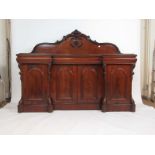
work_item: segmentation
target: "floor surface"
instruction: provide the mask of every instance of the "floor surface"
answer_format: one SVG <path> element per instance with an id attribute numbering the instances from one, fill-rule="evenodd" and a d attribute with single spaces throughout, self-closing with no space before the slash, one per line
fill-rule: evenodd
<path id="1" fill-rule="evenodd" d="M 17 105 L 13 104 L 14 103 L 10 103 L 4 107 L 0 111 L 0 134 L 155 134 L 155 108 L 141 104 L 137 105 L 135 113 L 131 112 L 110 112 L 102 113 L 101 111 L 93 110 L 87 111 L 89 110 L 77 111 L 55 111 L 51 113 L 17 113 Z"/>

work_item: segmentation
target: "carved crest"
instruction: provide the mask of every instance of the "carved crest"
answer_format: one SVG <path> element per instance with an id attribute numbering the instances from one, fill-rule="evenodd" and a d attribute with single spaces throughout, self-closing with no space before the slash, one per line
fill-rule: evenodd
<path id="1" fill-rule="evenodd" d="M 62 42 L 63 42 L 69 38 L 72 38 L 70 39 L 71 41 L 70 45 L 73 47 L 77 48 L 82 46 L 82 39 L 83 37 L 89 40 L 90 40 L 90 37 L 85 35 L 86 34 L 83 34 L 79 31 L 78 30 L 74 30 L 73 32 L 65 36 L 63 36 L 63 39 L 59 41 L 54 42 L 57 44 L 58 44 Z"/>
<path id="2" fill-rule="evenodd" d="M 77 50 L 79 53 L 84 52 L 88 53 L 96 52 L 101 54 L 120 53 L 120 52 L 117 46 L 111 43 L 99 43 L 90 39 L 90 37 L 84 34 L 77 30 L 74 30 L 73 32 L 65 36 L 63 36 L 62 40 L 58 41 L 57 41 L 54 43 L 41 43 L 36 45 L 33 50 L 32 53 L 36 52 L 43 53 L 53 53 L 57 52 L 62 53 L 71 53 L 75 51 L 78 55 Z"/>
<path id="3" fill-rule="evenodd" d="M 74 48 L 78 48 L 82 46 L 83 44 L 81 39 L 79 38 L 71 38 L 71 46 Z"/>

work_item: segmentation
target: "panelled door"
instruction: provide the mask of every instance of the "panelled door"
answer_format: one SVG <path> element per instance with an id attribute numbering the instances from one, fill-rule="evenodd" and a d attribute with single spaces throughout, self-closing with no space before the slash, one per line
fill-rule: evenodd
<path id="1" fill-rule="evenodd" d="M 107 65 L 107 82 L 108 80 L 107 87 L 107 103 L 110 104 L 118 105 L 119 104 L 127 104 L 131 103 L 131 77 L 132 79 L 131 65 L 122 65 L 116 64 L 118 65 Z"/>
<path id="2" fill-rule="evenodd" d="M 48 97 L 47 95 L 48 93 L 48 85 L 45 84 L 48 83 L 48 66 L 46 65 L 31 64 L 29 65 L 22 65 L 22 68 L 21 66 L 23 77 L 22 75 L 23 80 L 22 87 L 23 91 L 22 91 L 24 95 L 23 94 L 24 104 L 36 104 L 36 99 L 38 103 L 43 104 L 43 103 L 45 104 Z"/>
<path id="3" fill-rule="evenodd" d="M 74 65 L 54 65 L 52 66 L 51 77 L 51 85 L 50 83 L 51 89 L 51 96 L 54 103 L 55 104 L 73 104 L 77 103 L 76 90 L 76 73 L 77 67 Z"/>
<path id="4" fill-rule="evenodd" d="M 51 98 L 52 98 L 55 109 L 100 109 L 100 105 L 103 94 L 103 74 L 101 65 L 61 65 L 57 64 L 59 65 L 53 65 L 51 71 L 51 85 L 50 83 L 51 89 Z"/>
<path id="5" fill-rule="evenodd" d="M 83 104 L 99 104 L 103 95 L 103 87 L 104 89 L 103 82 L 103 70 L 101 65 L 78 65 L 78 103 Z"/>

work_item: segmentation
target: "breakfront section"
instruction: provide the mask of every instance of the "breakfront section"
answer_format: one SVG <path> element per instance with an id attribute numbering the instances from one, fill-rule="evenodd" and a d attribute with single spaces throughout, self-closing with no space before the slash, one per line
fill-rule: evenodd
<path id="1" fill-rule="evenodd" d="M 64 64 L 63 60 L 66 58 L 61 58 L 61 61 L 59 58 L 59 62 L 54 62 L 51 69 L 51 74 L 50 89 L 51 87 L 50 95 L 52 99 L 53 103 L 54 109 L 59 110 L 69 110 L 67 109 L 77 110 L 88 109 L 86 110 L 100 109 L 100 106 L 102 98 L 104 94 L 103 87 L 104 84 L 103 79 L 103 70 L 101 65 L 97 64 L 88 64 L 89 62 L 85 61 L 85 64 L 81 64 L 80 60 L 79 62 L 75 64 L 71 64 L 70 65 L 71 61 L 75 61 L 76 58 L 72 58 L 70 57 L 68 61 L 68 64 Z M 83 59 L 81 56 L 81 60 Z M 57 60 L 56 57 L 55 60 Z"/>
<path id="2" fill-rule="evenodd" d="M 105 91 L 106 93 L 104 98 L 102 107 L 102 111 L 135 111 L 135 106 L 134 102 L 132 98 L 132 82 L 133 70 L 135 62 L 135 57 L 134 55 L 126 56 L 125 54 L 123 58 L 121 54 L 121 56 L 117 56 L 110 58 L 107 57 L 103 59 L 105 74 Z"/>
<path id="3" fill-rule="evenodd" d="M 19 56 L 17 60 L 19 63 L 20 72 L 22 84 L 21 86 L 22 90 L 22 94 L 21 99 L 18 106 L 18 112 L 30 112 L 37 111 L 35 112 L 46 111 L 51 111 L 54 109 L 53 108 L 49 93 L 49 86 L 48 84 L 50 79 L 50 75 L 51 59 L 50 57 L 33 57 L 28 55 L 23 57 L 21 56 Z"/>
<path id="4" fill-rule="evenodd" d="M 122 54 L 119 50 L 117 46 L 111 43 L 99 43 L 90 39 L 90 37 L 76 30 L 66 36 L 64 36 L 62 40 L 54 43 L 41 43 L 36 45 L 33 49 L 31 53 L 23 53 L 17 54 L 17 61 L 19 65 L 21 80 L 21 89 L 22 95 L 18 107 L 18 112 L 50 112 L 54 110 L 100 110 L 104 112 L 109 111 L 135 111 L 135 105 L 132 96 L 132 81 L 133 71 L 136 61 L 136 54 Z"/>

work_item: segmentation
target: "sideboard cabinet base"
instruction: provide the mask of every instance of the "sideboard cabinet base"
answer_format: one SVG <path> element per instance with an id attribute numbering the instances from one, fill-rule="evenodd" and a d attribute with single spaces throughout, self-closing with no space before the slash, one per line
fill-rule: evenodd
<path id="1" fill-rule="evenodd" d="M 31 53 L 23 53 L 17 54 L 17 61 L 20 69 L 21 87 L 22 95 L 18 107 L 18 112 L 51 112 L 54 110 L 100 110 L 104 112 L 115 111 L 128 111 L 135 112 L 135 104 L 132 98 L 132 85 L 133 71 L 137 59 L 135 54 L 122 54 L 117 46 L 111 43 L 99 43 L 90 39 L 90 37 L 76 30 L 66 36 L 64 36 L 62 40 L 55 43 L 45 43 L 37 44 L 33 49 Z"/>

